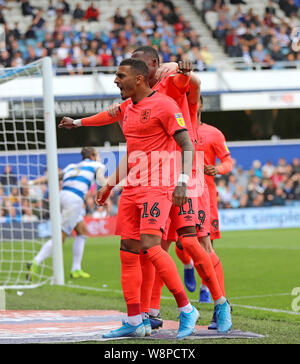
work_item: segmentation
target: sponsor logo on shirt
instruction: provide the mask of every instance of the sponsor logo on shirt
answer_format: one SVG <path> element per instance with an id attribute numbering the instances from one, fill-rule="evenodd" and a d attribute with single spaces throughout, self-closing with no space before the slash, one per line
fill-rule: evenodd
<path id="1" fill-rule="evenodd" d="M 176 112 L 175 117 L 179 126 L 184 127 L 185 125 L 185 123 L 182 113 L 177 113 Z"/>

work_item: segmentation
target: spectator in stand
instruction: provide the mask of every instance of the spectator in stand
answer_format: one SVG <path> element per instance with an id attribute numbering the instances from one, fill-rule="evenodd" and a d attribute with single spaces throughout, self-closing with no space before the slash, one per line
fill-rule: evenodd
<path id="1" fill-rule="evenodd" d="M 57 0 L 57 3 L 55 7 L 56 9 L 57 14 L 65 15 L 63 14 L 69 14 L 70 11 L 70 7 L 67 1 L 65 0 Z"/>
<path id="2" fill-rule="evenodd" d="M 245 29 L 245 33 L 241 36 L 240 41 L 242 46 L 244 46 L 244 45 L 249 47 L 250 53 L 252 53 L 252 52 L 256 46 L 256 45 L 258 41 L 257 37 L 253 35 L 250 32 L 250 30 L 247 26 Z"/>
<path id="3" fill-rule="evenodd" d="M 77 3 L 72 15 L 74 20 L 80 20 L 84 19 L 85 15 L 85 11 L 81 8 L 81 3 Z"/>
<path id="4" fill-rule="evenodd" d="M 7 50 L 4 50 L 0 51 L 0 65 L 5 68 L 8 67 L 10 67 L 12 59 L 12 58 L 8 51 Z"/>
<path id="5" fill-rule="evenodd" d="M 265 13 L 271 14 L 272 16 L 276 16 L 276 8 L 274 4 L 273 0 L 269 0 L 268 3 L 267 7 L 265 9 Z"/>
<path id="6" fill-rule="evenodd" d="M 261 168 L 261 162 L 258 160 L 254 160 L 252 164 L 253 172 L 255 176 L 261 179 L 263 176 L 263 174 Z"/>
<path id="7" fill-rule="evenodd" d="M 48 17 L 53 18 L 57 15 L 56 9 L 54 5 L 53 4 L 53 0 L 49 0 L 49 4 L 47 9 L 46 12 L 48 16 Z"/>
<path id="8" fill-rule="evenodd" d="M 292 169 L 293 167 L 292 172 L 294 174 L 300 174 L 300 159 L 298 158 L 294 158 L 292 162 Z"/>
<path id="9" fill-rule="evenodd" d="M 22 0 L 21 3 L 21 5 L 22 15 L 25 16 L 31 15 L 33 17 L 35 16 L 34 7 L 31 6 L 29 2 L 29 0 Z"/>
<path id="10" fill-rule="evenodd" d="M 279 187 L 275 189 L 275 192 L 274 197 L 272 201 L 272 205 L 275 206 L 284 206 L 286 197 L 287 197 L 282 188 Z"/>
<path id="11" fill-rule="evenodd" d="M 252 58 L 254 62 L 263 63 L 266 57 L 267 52 L 266 50 L 261 43 L 257 43 L 259 44 L 256 44 L 255 48 L 252 53 Z"/>
<path id="12" fill-rule="evenodd" d="M 292 178 L 289 178 L 285 183 L 283 187 L 283 191 L 286 197 L 286 200 L 294 201 L 295 199 L 294 186 L 294 182 Z"/>
<path id="13" fill-rule="evenodd" d="M 239 208 L 246 208 L 250 207 L 249 203 L 249 199 L 247 194 L 245 193 L 240 197 L 239 204 Z"/>
<path id="14" fill-rule="evenodd" d="M 86 20 L 90 22 L 94 21 L 98 21 L 99 20 L 100 12 L 94 5 L 94 2 L 91 2 L 89 6 L 86 10 L 85 17 Z"/>
<path id="15" fill-rule="evenodd" d="M 262 193 L 258 193 L 255 197 L 252 202 L 252 207 L 264 207 L 264 195 Z"/>
<path id="16" fill-rule="evenodd" d="M 281 8 L 285 13 L 286 16 L 289 17 L 292 15 L 297 15 L 298 9 L 294 2 L 294 0 L 280 0 L 279 3 Z"/>
<path id="17" fill-rule="evenodd" d="M 230 57 L 237 57 L 241 56 L 241 49 L 240 45 L 239 38 L 235 29 L 233 28 L 227 32 L 225 42 L 225 47 L 226 51 Z"/>
<path id="18" fill-rule="evenodd" d="M 25 31 L 24 38 L 27 39 L 34 39 L 35 41 L 36 37 L 36 32 L 33 28 L 33 25 L 29 25 L 26 32 Z"/>
<path id="19" fill-rule="evenodd" d="M 208 51 L 208 47 L 207 46 L 203 46 L 200 51 L 200 56 L 201 54 L 202 59 L 206 66 L 211 66 L 213 62 L 213 58 L 212 54 Z"/>
<path id="20" fill-rule="evenodd" d="M 114 23 L 119 25 L 121 27 L 125 25 L 126 21 L 125 20 L 125 16 L 124 18 L 121 14 L 120 8 L 116 8 L 116 9 L 115 13 L 113 17 Z M 130 20 L 132 20 L 132 13 L 131 16 Z"/>
<path id="21" fill-rule="evenodd" d="M 32 209 L 30 207 L 26 207 L 25 209 L 24 207 L 23 213 L 21 217 L 21 221 L 24 222 L 33 222 L 38 221 L 38 217 L 34 214 L 33 213 Z"/>
<path id="22" fill-rule="evenodd" d="M 13 186 L 17 186 L 18 182 L 16 177 L 13 172 L 11 165 L 6 165 L 4 168 L 4 170 L 0 180 L 0 182 L 4 189 L 6 195 L 10 194 L 11 188 Z"/>
<path id="23" fill-rule="evenodd" d="M 263 165 L 262 170 L 264 178 L 268 178 L 267 179 L 271 178 L 271 177 L 274 173 L 276 168 L 275 167 L 272 163 L 273 162 L 269 161 L 267 162 Z"/>
<path id="24" fill-rule="evenodd" d="M 10 29 L 9 32 L 13 37 L 17 41 L 21 39 L 21 33 L 19 29 L 19 23 L 17 22 L 15 22 L 14 27 L 11 31 Z"/>
<path id="25" fill-rule="evenodd" d="M 113 61 L 113 58 L 110 50 L 108 50 L 107 45 L 104 43 L 101 47 L 99 51 L 99 62 L 102 67 L 106 67 L 110 65 L 111 65 L 111 61 Z"/>
<path id="26" fill-rule="evenodd" d="M 136 26 L 136 19 L 134 15 L 133 14 L 132 9 L 129 8 L 128 10 L 127 8 L 127 12 L 125 18 L 125 22 L 124 26 L 125 24 L 129 24 L 133 27 L 131 28 L 135 28 Z M 157 17 L 156 20 L 157 22 Z"/>
<path id="27" fill-rule="evenodd" d="M 32 22 L 32 28 L 35 30 L 39 30 L 44 28 L 45 23 L 45 19 L 43 17 L 43 10 L 38 10 Z"/>
<path id="28" fill-rule="evenodd" d="M 270 55 L 271 57 L 275 62 L 279 62 L 283 61 L 285 57 L 284 56 L 278 44 L 279 43 L 275 43 L 272 48 L 271 51 Z"/>

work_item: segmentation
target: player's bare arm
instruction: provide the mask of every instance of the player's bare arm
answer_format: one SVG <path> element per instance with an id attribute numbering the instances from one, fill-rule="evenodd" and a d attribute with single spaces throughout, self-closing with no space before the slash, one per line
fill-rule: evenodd
<path id="1" fill-rule="evenodd" d="M 119 113 L 120 108 L 119 110 L 121 104 L 115 104 L 117 103 L 110 105 L 107 109 L 108 114 L 112 117 L 117 117 Z"/>
<path id="2" fill-rule="evenodd" d="M 209 176 L 215 176 L 219 173 L 218 172 L 217 168 L 213 165 L 205 165 L 204 169 L 204 173 Z"/>
<path id="3" fill-rule="evenodd" d="M 198 101 L 200 97 L 201 91 L 201 81 L 199 77 L 194 73 L 192 71 L 190 79 L 190 87 L 189 91 L 187 95 L 189 104 L 195 105 Z"/>
<path id="4" fill-rule="evenodd" d="M 190 88 L 188 94 L 187 93 L 189 103 L 194 105 L 198 102 L 200 95 L 201 80 L 200 79 L 193 71 L 193 65 L 191 61 L 186 60 L 184 61 L 179 61 L 178 64 L 179 67 L 178 70 L 182 75 L 190 77 L 189 78 L 189 86 Z"/>
<path id="5" fill-rule="evenodd" d="M 175 62 L 168 62 L 170 63 L 165 63 L 159 66 L 159 67 L 156 72 L 155 77 L 156 81 L 158 82 L 162 80 L 164 76 L 170 73 L 174 72 L 178 70 L 178 64 Z"/>
<path id="6" fill-rule="evenodd" d="M 177 185 L 174 190 L 172 197 L 172 201 L 175 206 L 181 206 L 187 203 L 187 180 L 191 173 L 192 169 L 194 154 L 194 147 L 191 141 L 188 133 L 186 130 L 182 130 L 181 132 L 175 133 L 174 138 L 176 142 L 180 147 L 182 151 L 181 170 L 182 171 Z"/>
<path id="7" fill-rule="evenodd" d="M 79 122 L 75 122 L 74 124 L 74 119 L 66 116 L 62 118 L 58 126 L 59 128 L 63 128 L 70 129 L 77 128 L 81 126 Z"/>
<path id="8" fill-rule="evenodd" d="M 198 102 L 200 95 L 201 80 L 193 71 L 193 66 L 192 62 L 185 60 L 187 61 L 180 61 L 178 64 L 178 74 L 174 78 L 174 84 L 178 89 L 183 90 L 189 85 L 189 89 L 187 93 L 188 100 L 189 104 L 195 104 Z"/>
<path id="9" fill-rule="evenodd" d="M 191 61 L 187 60 L 183 60 L 178 62 L 178 72 L 181 73 L 186 76 L 190 75 L 190 74 L 193 70 L 193 65 Z"/>
<path id="10" fill-rule="evenodd" d="M 223 175 L 231 172 L 232 168 L 232 160 L 230 155 L 224 156 L 226 157 L 221 158 L 221 164 L 217 166 L 211 165 L 205 165 L 204 172 L 206 175 L 213 176 L 219 174 Z"/>

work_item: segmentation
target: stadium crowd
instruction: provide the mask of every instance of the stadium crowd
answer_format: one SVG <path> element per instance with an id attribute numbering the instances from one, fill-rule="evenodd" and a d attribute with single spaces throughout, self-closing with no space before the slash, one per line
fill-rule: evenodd
<path id="1" fill-rule="evenodd" d="M 159 51 L 162 62 L 178 61 L 187 57 L 194 63 L 195 70 L 202 71 L 209 69 L 213 61 L 212 56 L 208 51 L 207 47 L 201 45 L 197 34 L 179 8 L 175 6 L 170 0 L 150 0 L 140 14 L 134 14 L 133 9 L 129 8 L 124 14 L 117 7 L 113 16 L 108 19 L 103 18 L 100 10 L 101 6 L 90 2 L 84 8 L 79 2 L 73 10 L 66 0 L 60 0 L 54 4 L 50 1 L 46 13 L 41 9 L 31 7 L 29 0 L 22 0 L 20 4 L 24 16 L 32 16 L 32 23 L 24 33 L 20 32 L 18 22 L 13 28 L 9 28 L 2 13 L 5 1 L 0 4 L 0 23 L 4 24 L 6 37 L 6 49 L 1 51 L 0 63 L 1 67 L 21 66 L 44 56 L 51 56 L 55 67 L 67 68 L 68 73 L 82 73 L 84 68 L 99 66 L 103 67 L 116 66 L 134 50 L 137 46 L 148 45 L 156 47 Z M 80 31 L 76 30 L 76 25 L 79 21 L 87 24 L 91 22 L 105 23 L 105 31 L 86 31 L 86 26 L 82 26 Z M 48 31 L 47 17 L 53 17 L 55 21 L 54 31 Z M 70 15 L 70 21 L 66 21 L 64 17 L 66 14 Z"/>
<path id="2" fill-rule="evenodd" d="M 300 204 L 300 159 L 295 157 L 291 163 L 287 163 L 284 158 L 281 158 L 276 166 L 270 162 L 263 165 L 257 160 L 253 161 L 251 170 L 245 170 L 233 160 L 234 164 L 232 171 L 229 175 L 222 176 L 218 175 L 215 179 L 217 187 L 219 208 L 241 208 L 256 207 L 285 206 L 295 204 Z M 19 181 L 14 174 L 11 166 L 7 165 L 4 170 L 0 179 L 0 223 L 3 222 L 21 221 L 25 222 L 36 221 L 48 218 L 47 201 L 47 185 L 31 185 L 24 175 Z M 113 190 L 107 202 L 107 206 L 96 206 L 94 200 L 97 188 L 94 184 L 86 196 L 85 203 L 86 215 L 95 218 L 102 218 L 108 216 L 112 216 L 117 214 L 119 199 L 122 189 L 117 186 Z"/>
<path id="3" fill-rule="evenodd" d="M 14 27 L 9 27 L 3 14 L 9 0 L 0 0 L 0 23 L 5 27 L 6 45 L 0 52 L 0 67 L 15 67 L 27 64 L 45 56 L 52 58 L 55 69 L 60 68 L 66 69 L 68 74 L 83 73 L 85 68 L 118 66 L 120 62 L 130 54 L 135 47 L 142 45 L 154 46 L 158 49 L 162 62 L 176 61 L 187 58 L 191 60 L 198 71 L 215 70 L 213 57 L 206 45 L 200 43 L 197 33 L 179 7 L 174 5 L 171 0 L 150 0 L 140 14 L 134 14 L 134 10 L 129 7 L 124 14 L 118 7 L 111 18 L 105 19 L 101 13 L 101 3 L 97 4 L 92 1 L 83 6 L 79 2 L 74 9 L 66 0 L 50 1 L 47 11 L 31 6 L 30 0 L 18 1 L 24 17 L 32 17 L 32 22 L 26 31 L 21 32 L 17 22 Z M 299 14 L 300 0 L 270 0 L 262 18 L 255 14 L 250 6 L 248 11 L 243 12 L 240 5 L 247 2 L 239 0 L 229 0 L 236 8 L 234 15 L 230 11 L 225 0 L 203 0 L 202 10 L 204 19 L 207 12 L 215 11 L 218 15 L 218 20 L 212 35 L 222 44 L 229 57 L 241 57 L 246 65 L 255 62 L 261 63 L 263 69 L 282 68 L 280 61 L 300 61 L 300 53 L 292 51 L 290 36 L 292 29 L 300 24 Z M 105 25 L 105 31 L 87 31 L 84 24 L 79 31 L 76 26 L 78 22 L 85 23 L 98 22 Z M 285 19 L 277 17 L 274 2 L 278 2 L 286 17 Z M 54 19 L 54 30 L 49 30 L 47 19 Z M 285 67 L 296 67 L 288 63 Z M 67 21 L 64 15 L 70 15 Z M 189 0 L 192 4 L 197 0 Z"/>
<path id="4" fill-rule="evenodd" d="M 291 34 L 294 28 L 300 25 L 300 0 L 269 0 L 267 6 L 265 7 L 263 16 L 258 16 L 251 7 L 251 1 L 232 0 L 228 1 L 220 0 L 203 0 L 202 7 L 202 15 L 205 22 L 209 23 L 207 13 L 212 12 L 217 13 L 217 20 L 211 30 L 213 35 L 220 43 L 227 54 L 231 57 L 238 57 L 242 58 L 244 63 L 250 67 L 252 63 L 260 64 L 262 69 L 292 68 L 296 67 L 296 61 L 300 61 L 300 53 L 292 50 L 291 43 Z M 285 17 L 279 16 L 276 5 L 276 2 L 284 13 Z M 249 9 L 243 12 L 241 4 L 247 4 Z M 230 11 L 228 3 L 235 5 L 234 12 Z M 291 61 L 291 64 L 285 63 L 281 63 Z M 196 0 L 190 0 L 193 4 Z"/>
<path id="5" fill-rule="evenodd" d="M 263 165 L 259 160 L 253 161 L 251 170 L 245 170 L 234 161 L 234 166 L 230 174 L 221 177 L 217 176 L 215 180 L 217 186 L 218 196 L 218 204 L 219 208 L 238 208 L 259 207 L 284 206 L 296 204 L 300 204 L 300 159 L 295 157 L 289 165 L 284 158 L 280 158 L 277 165 L 273 165 L 271 161 Z"/>

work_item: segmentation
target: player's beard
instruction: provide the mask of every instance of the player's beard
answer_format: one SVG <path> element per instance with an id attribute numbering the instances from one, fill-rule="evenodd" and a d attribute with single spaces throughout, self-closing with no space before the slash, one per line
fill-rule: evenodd
<path id="1" fill-rule="evenodd" d="M 125 92 L 123 88 L 119 90 L 121 91 L 120 92 L 122 100 L 126 100 L 128 97 L 125 96 Z"/>
<path id="2" fill-rule="evenodd" d="M 122 100 L 125 100 L 131 97 L 133 93 L 132 90 L 134 88 L 126 87 L 118 87 L 120 88 L 120 92 Z"/>

